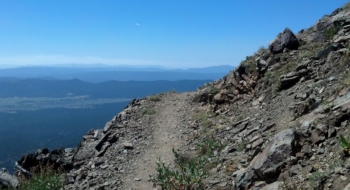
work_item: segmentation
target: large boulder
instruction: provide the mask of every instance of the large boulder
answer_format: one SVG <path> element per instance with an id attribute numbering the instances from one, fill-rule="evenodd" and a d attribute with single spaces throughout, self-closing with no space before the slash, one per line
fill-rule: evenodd
<path id="1" fill-rule="evenodd" d="M 24 172 L 21 170 L 31 171 L 32 169 L 37 168 L 41 165 L 44 166 L 48 165 L 52 165 L 55 169 L 63 169 L 67 171 L 68 171 L 72 168 L 71 164 L 71 160 L 73 155 L 74 150 L 72 149 L 55 149 L 51 151 L 49 149 L 45 148 L 44 149 L 40 149 L 38 150 L 34 153 L 29 153 L 22 156 L 16 163 L 17 169 L 23 168 L 23 169 L 17 171 L 22 172 Z"/>
<path id="2" fill-rule="evenodd" d="M 8 188 L 16 188 L 19 184 L 18 179 L 14 176 L 10 174 L 5 170 L 7 169 L 2 169 L 0 172 L 0 187 L 5 188 L 5 189 Z"/>
<path id="3" fill-rule="evenodd" d="M 299 42 L 297 38 L 292 31 L 288 28 L 286 28 L 283 32 L 278 34 L 276 38 L 270 43 L 269 48 L 271 53 L 276 54 L 283 52 L 284 49 L 286 48 L 291 50 L 295 50 L 298 48 L 299 44 Z"/>
<path id="4" fill-rule="evenodd" d="M 299 137 L 294 129 L 287 129 L 275 135 L 274 137 L 261 153 L 259 155 L 255 156 L 247 168 L 234 172 L 233 175 L 235 178 L 236 187 L 240 190 L 247 189 L 251 188 L 254 182 L 262 180 L 269 184 L 275 182 L 278 178 L 284 165 L 288 163 L 290 157 L 295 155 L 295 154 L 300 151 L 299 141 Z M 275 183 L 274 186 L 278 187 L 279 184 Z M 269 186 L 264 189 L 269 188 L 271 187 Z"/>
<path id="5" fill-rule="evenodd" d="M 291 156 L 295 155 L 299 150 L 298 142 L 298 137 L 293 129 L 287 129 L 275 135 L 275 136 L 262 152 L 254 158 L 251 164 L 252 168 L 257 175 L 262 179 L 266 179 L 267 183 L 275 181 L 278 177 L 280 173 L 283 166 Z"/>

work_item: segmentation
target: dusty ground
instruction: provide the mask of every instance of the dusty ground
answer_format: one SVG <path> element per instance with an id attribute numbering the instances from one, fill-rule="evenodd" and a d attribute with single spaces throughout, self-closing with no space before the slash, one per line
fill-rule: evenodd
<path id="1" fill-rule="evenodd" d="M 175 150 L 182 149 L 186 146 L 186 138 L 183 134 L 182 128 L 185 124 L 186 113 L 189 108 L 189 104 L 188 103 L 191 93 L 168 93 L 161 97 L 161 100 L 156 108 L 158 114 L 156 117 L 152 117 L 150 124 L 153 128 L 152 138 L 148 142 L 149 146 L 144 147 L 145 149 L 145 153 L 137 159 L 131 173 L 126 176 L 125 181 L 125 189 L 139 190 L 148 189 L 152 189 L 152 182 L 150 182 L 150 175 L 155 176 L 156 174 L 156 163 L 159 159 L 167 164 L 173 165 L 174 161 L 174 156 L 172 152 L 173 147 Z"/>

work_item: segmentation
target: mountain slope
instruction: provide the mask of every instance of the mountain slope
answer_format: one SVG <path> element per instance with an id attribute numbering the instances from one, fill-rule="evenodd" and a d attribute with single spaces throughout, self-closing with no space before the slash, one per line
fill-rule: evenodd
<path id="1" fill-rule="evenodd" d="M 343 140 L 343 148 L 338 142 L 341 135 L 348 137 L 350 133 L 350 59 L 349 55 L 350 39 L 350 3 L 324 17 L 311 28 L 301 31 L 296 36 L 287 28 L 276 37 L 267 49 L 262 48 L 242 62 L 236 69 L 218 81 L 214 81 L 202 87 L 195 93 L 165 93 L 133 101 L 106 125 L 104 129 L 88 131 L 77 148 L 71 153 L 62 155 L 70 160 L 73 168 L 67 175 L 68 180 L 67 189 L 152 189 L 152 181 L 158 189 L 182 189 L 186 188 L 199 189 L 263 189 L 267 190 L 282 189 L 349 189 L 350 165 L 348 139 Z M 164 176 L 160 175 L 164 170 L 171 171 L 175 170 L 183 174 L 193 170 L 187 182 L 182 181 L 178 174 L 169 172 Z M 152 167 L 158 168 L 158 172 L 148 172 Z M 175 153 L 173 157 L 170 149 L 173 143 Z M 152 174 L 150 180 L 145 177 L 147 172 Z M 19 163 L 26 166 L 25 159 L 21 159 Z M 151 165 L 156 161 L 159 165 Z"/>

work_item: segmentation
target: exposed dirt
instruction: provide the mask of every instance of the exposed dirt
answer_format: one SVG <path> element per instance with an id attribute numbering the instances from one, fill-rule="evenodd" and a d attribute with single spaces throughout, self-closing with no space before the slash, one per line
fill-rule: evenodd
<path id="1" fill-rule="evenodd" d="M 125 177 L 125 189 L 141 190 L 146 189 L 152 189 L 152 182 L 150 182 L 150 175 L 155 176 L 156 174 L 156 162 L 160 161 L 173 166 L 174 160 L 174 156 L 171 149 L 180 150 L 186 148 L 186 138 L 183 134 L 182 128 L 185 124 L 185 120 L 189 107 L 189 98 L 192 93 L 167 93 L 162 96 L 161 101 L 157 105 L 156 110 L 158 114 L 154 117 L 151 118 L 150 125 L 153 129 L 152 138 L 148 141 L 149 146 L 146 146 L 143 155 L 135 160 L 135 165 L 131 168 L 132 172 Z"/>

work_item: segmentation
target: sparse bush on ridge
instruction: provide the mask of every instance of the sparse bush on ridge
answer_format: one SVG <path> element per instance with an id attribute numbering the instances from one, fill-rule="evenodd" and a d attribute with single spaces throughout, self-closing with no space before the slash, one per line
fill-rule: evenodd
<path id="1" fill-rule="evenodd" d="M 148 97 L 148 100 L 155 102 L 157 102 L 161 100 L 160 96 L 158 95 L 155 95 Z"/>
<path id="2" fill-rule="evenodd" d="M 320 171 L 313 172 L 312 175 L 309 176 L 309 184 L 311 187 L 312 188 L 316 187 L 314 186 L 319 186 L 319 183 L 323 182 L 326 178 L 327 176 L 327 172 L 322 171 L 318 170 Z"/>
<path id="3" fill-rule="evenodd" d="M 334 25 L 329 28 L 324 30 L 323 33 L 324 38 L 328 40 L 332 39 L 338 32 L 341 28 L 340 24 L 336 24 Z"/>
<path id="4" fill-rule="evenodd" d="M 218 163 L 216 159 L 210 158 L 213 154 L 214 151 L 218 151 L 222 150 L 225 146 L 225 144 L 216 139 L 212 138 L 206 138 L 208 139 L 203 139 L 202 143 L 198 144 L 200 156 L 194 157 L 183 155 L 177 152 L 173 149 L 172 151 L 175 157 L 174 161 L 176 166 L 175 168 L 171 168 L 170 166 L 166 166 L 160 159 L 157 163 L 156 172 L 157 170 L 157 176 L 154 178 L 151 177 L 153 183 L 160 186 L 164 190 L 200 190 L 204 188 L 203 179 L 209 177 L 209 170 L 215 167 Z"/>
<path id="5" fill-rule="evenodd" d="M 241 140 L 238 144 L 237 149 L 238 152 L 243 152 L 245 150 L 248 143 L 246 139 L 245 138 L 241 138 Z"/>
<path id="6" fill-rule="evenodd" d="M 227 145 L 219 140 L 214 138 L 206 138 L 201 141 L 203 142 L 198 144 L 199 149 L 199 153 L 200 155 L 204 155 L 211 156 L 212 155 L 214 151 L 220 151 Z"/>
<path id="7" fill-rule="evenodd" d="M 256 65 L 254 59 L 253 61 L 253 57 L 249 57 L 249 59 L 247 59 L 241 62 L 241 65 L 244 66 L 246 73 L 251 73 L 256 72 Z"/>
<path id="8" fill-rule="evenodd" d="M 343 9 L 348 10 L 350 9 L 350 2 L 347 2 L 343 7 Z"/>
<path id="9" fill-rule="evenodd" d="M 221 91 L 217 88 L 213 87 L 211 89 L 210 87 L 209 93 L 215 95 L 219 93 Z"/>
<path id="10" fill-rule="evenodd" d="M 302 52 L 298 55 L 299 59 L 298 60 L 300 61 L 305 58 L 310 58 L 315 55 L 310 51 L 305 51 L 303 52 Z"/>
<path id="11" fill-rule="evenodd" d="M 211 111 L 209 111 L 205 112 L 200 110 L 195 110 L 193 116 L 192 114 L 192 119 L 200 123 L 200 127 L 201 126 L 203 131 L 205 132 L 207 131 L 209 127 L 213 126 L 213 123 L 209 118 L 213 116 L 215 114 Z"/>
<path id="12" fill-rule="evenodd" d="M 143 115 L 152 115 L 156 113 L 154 109 L 150 108 L 145 108 L 147 109 L 143 109 L 142 112 Z"/>
<path id="13" fill-rule="evenodd" d="M 349 135 L 346 137 L 345 137 L 342 135 L 340 135 L 339 138 L 339 143 L 342 148 L 343 148 L 343 152 L 347 155 L 350 155 L 350 135 Z"/>
<path id="14" fill-rule="evenodd" d="M 30 172 L 32 176 L 29 178 L 27 178 L 23 176 L 21 176 L 20 181 L 20 185 L 19 190 L 59 190 L 64 188 L 64 178 L 61 171 L 54 170 L 53 165 L 39 165 L 38 171 L 33 170 Z"/>
<path id="15" fill-rule="evenodd" d="M 173 149 L 173 152 L 175 156 L 175 160 L 176 168 L 173 169 L 161 162 L 161 160 L 157 163 L 157 167 L 156 169 L 158 173 L 156 177 L 151 180 L 165 190 L 198 190 L 203 189 L 203 184 L 202 180 L 209 176 L 205 169 L 206 166 L 209 162 L 209 160 L 205 158 L 184 158 L 178 153 Z"/>

